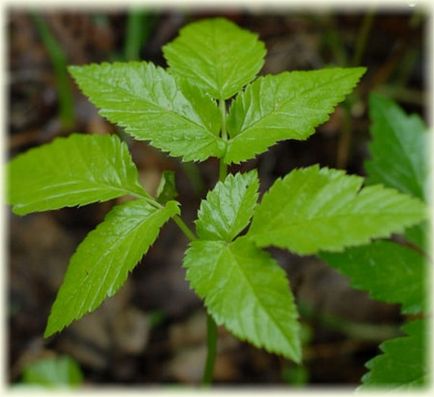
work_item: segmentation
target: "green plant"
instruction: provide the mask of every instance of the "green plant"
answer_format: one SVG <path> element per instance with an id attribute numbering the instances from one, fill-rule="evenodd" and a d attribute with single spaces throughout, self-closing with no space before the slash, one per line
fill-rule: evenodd
<path id="1" fill-rule="evenodd" d="M 383 353 L 367 363 L 369 371 L 362 379 L 362 389 L 373 387 L 383 387 L 399 389 L 405 389 L 426 384 L 428 376 L 426 345 L 426 321 L 423 316 L 427 313 L 426 290 L 428 251 L 427 243 L 428 225 L 423 223 L 406 230 L 404 237 L 405 243 L 394 241 L 377 241 L 365 246 L 350 248 L 342 253 L 324 253 L 320 255 L 326 262 L 343 274 L 349 277 L 353 287 L 368 291 L 373 298 L 390 303 L 400 304 L 402 315 L 410 316 L 402 328 L 405 335 L 385 342 L 380 347 Z M 428 171 L 426 149 L 429 139 L 428 128 L 418 115 L 407 115 L 392 101 L 377 94 L 371 94 L 370 101 L 371 133 L 373 137 L 370 147 L 371 158 L 364 163 L 368 175 L 367 180 L 368 184 L 380 183 L 416 197 L 424 201 L 428 201 L 426 186 Z"/>
<path id="2" fill-rule="evenodd" d="M 211 382 L 216 349 L 216 324 L 223 325 L 239 338 L 299 363 L 302 357 L 297 309 L 285 273 L 263 247 L 276 246 L 303 255 L 342 251 L 346 248 L 367 244 L 374 238 L 388 238 L 392 233 L 420 223 L 426 216 L 425 206 L 421 200 L 380 185 L 362 187 L 363 178 L 316 165 L 291 171 L 285 178 L 276 180 L 258 205 L 259 178 L 256 171 L 227 175 L 228 165 L 250 160 L 279 141 L 289 139 L 306 140 L 354 87 L 365 71 L 363 67 L 335 68 L 305 72 L 287 72 L 255 78 L 264 63 L 265 48 L 255 35 L 239 28 L 229 21 L 220 18 L 196 22 L 184 27 L 177 38 L 162 49 L 169 65 L 168 71 L 144 61 L 69 67 L 70 71 L 81 89 L 99 109 L 103 116 L 125 129 L 127 133 L 185 161 L 203 161 L 210 157 L 219 158 L 219 181 L 201 203 L 194 233 L 180 217 L 180 204 L 176 202 L 173 175 L 164 174 L 157 198 L 148 194 L 139 183 L 136 169 L 125 145 L 115 136 L 94 136 L 74 134 L 17 156 L 9 165 L 9 201 L 18 215 L 70 206 L 78 206 L 128 195 L 134 199 L 114 207 L 102 223 L 85 238 L 72 257 L 63 283 L 52 308 L 45 333 L 46 338 L 99 306 L 103 300 L 119 289 L 132 269 L 156 239 L 160 228 L 172 218 L 190 241 L 183 262 L 190 285 L 203 300 L 208 312 L 208 355 L 203 382 Z M 227 101 L 234 97 L 228 110 Z"/>
<path id="3" fill-rule="evenodd" d="M 49 356 L 30 363 L 23 369 L 22 378 L 20 383 L 15 387 L 46 387 L 50 388 L 59 387 L 72 388 L 80 386 L 83 381 L 83 374 L 78 364 L 75 360 L 68 356 L 51 357 Z"/>

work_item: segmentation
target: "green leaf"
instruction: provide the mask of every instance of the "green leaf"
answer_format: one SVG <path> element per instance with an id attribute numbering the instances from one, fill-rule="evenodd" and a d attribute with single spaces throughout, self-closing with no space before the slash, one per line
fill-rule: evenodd
<path id="1" fill-rule="evenodd" d="M 163 47 L 163 53 L 170 67 L 169 71 L 173 74 L 188 79 L 214 98 L 226 99 L 232 96 L 253 79 L 262 67 L 266 51 L 263 43 L 257 39 L 257 35 L 242 29 L 233 23 L 223 18 L 215 18 L 192 23 L 181 29 L 179 36 L 172 42 Z"/>
<path id="2" fill-rule="evenodd" d="M 175 171 L 163 171 L 161 179 L 157 191 L 157 201 L 161 204 L 166 204 L 168 201 L 173 200 L 179 195 L 176 189 L 175 176 Z"/>
<path id="3" fill-rule="evenodd" d="M 351 248 L 342 253 L 324 253 L 319 256 L 343 275 L 350 277 L 352 287 L 368 291 L 373 298 L 382 301 L 402 304 L 403 313 L 417 313 L 425 310 L 426 292 L 425 284 L 426 276 L 426 264 L 422 255 L 417 252 L 389 241 L 377 241 L 365 246 Z"/>
<path id="4" fill-rule="evenodd" d="M 428 384 L 428 369 L 426 365 L 426 354 L 427 350 L 426 341 L 426 325 L 424 320 L 417 320 L 404 325 L 403 330 L 407 335 L 387 341 L 380 346 L 383 353 L 367 363 L 366 366 L 370 371 L 362 379 L 363 385 L 359 388 L 362 390 L 371 390 L 374 388 L 387 388 L 388 391 L 405 390 L 411 390 Z"/>
<path id="5" fill-rule="evenodd" d="M 371 94 L 369 104 L 372 123 L 371 132 L 373 139 L 369 145 L 369 149 L 372 158 L 364 163 L 368 175 L 367 182 L 372 183 L 381 183 L 405 193 L 411 194 L 423 199 L 425 198 L 425 185 L 428 169 L 427 148 L 429 144 L 429 136 L 426 125 L 417 114 L 408 115 L 397 105 L 392 101 L 377 94 Z"/>
<path id="6" fill-rule="evenodd" d="M 81 384 L 83 380 L 83 375 L 79 366 L 76 361 L 69 357 L 65 356 L 59 357 L 51 357 L 43 358 L 26 366 L 23 371 L 23 383 L 30 385 L 38 385 L 47 387 L 72 386 L 77 386 Z"/>
<path id="7" fill-rule="evenodd" d="M 53 142 L 30 150 L 15 157 L 8 165 L 9 189 L 8 200 L 16 214 L 23 215 L 32 212 L 42 211 L 87 204 L 99 201 L 104 201 L 128 194 L 147 196 L 143 189 L 139 184 L 137 170 L 131 158 L 126 145 L 115 136 L 108 136 L 73 134 L 66 138 L 57 138 Z"/>
<path id="8" fill-rule="evenodd" d="M 134 62 L 122 63 L 116 62 L 111 64 L 105 63 L 79 67 L 75 66 L 68 68 L 81 89 L 100 110 L 102 116 L 126 129 L 127 133 L 140 140 L 149 140 L 152 145 L 175 156 L 182 156 L 185 161 L 193 160 L 198 161 L 212 156 L 220 157 L 225 149 L 225 144 L 218 135 L 220 128 L 220 114 L 216 105 L 210 98 L 203 95 L 186 81 L 176 82 L 174 78 L 163 69 L 147 62 Z"/>
<path id="9" fill-rule="evenodd" d="M 338 103 L 344 100 L 345 96 L 350 93 L 366 70 L 363 66 L 356 68 L 333 68 L 314 71 L 306 71 L 284 72 L 277 75 L 269 75 L 258 79 L 237 96 L 230 109 L 227 124 L 230 139 L 225 157 L 225 163 L 239 163 L 254 157 L 279 141 L 289 139 L 304 140 L 314 133 L 316 127 L 328 120 L 330 114 Z"/>
<path id="10" fill-rule="evenodd" d="M 342 171 L 314 166 L 294 170 L 283 179 L 278 179 L 264 196 L 260 205 L 256 208 L 251 227 L 247 235 L 262 247 L 271 245 L 287 249 L 302 255 L 315 253 L 320 250 L 327 251 L 341 251 L 346 247 L 366 244 L 373 238 L 387 237 L 393 232 L 402 232 L 405 227 L 412 226 L 426 218 L 426 210 L 424 204 L 417 199 L 379 185 L 361 188 L 363 178 L 356 176 L 348 176 Z"/>
<path id="11" fill-rule="evenodd" d="M 263 347 L 270 352 L 281 354 L 297 362 L 301 360 L 301 353 L 299 327 L 297 320 L 297 312 L 285 273 L 272 258 L 269 254 L 257 248 L 248 240 L 244 238 L 240 238 L 231 243 L 220 241 L 208 241 L 196 240 L 191 243 L 184 259 L 184 266 L 187 270 L 187 278 L 191 286 L 201 298 L 205 300 L 206 307 L 217 323 L 224 326 L 240 339 L 249 341 L 259 348 Z"/>
<path id="12" fill-rule="evenodd" d="M 75 320 L 80 318 L 88 312 L 95 310 L 107 296 L 112 296 L 124 283 L 129 273 L 146 252 L 158 236 L 161 226 L 172 216 L 179 213 L 178 204 L 173 201 L 167 203 L 165 207 L 156 208 L 147 201 L 141 199 L 127 202 L 112 209 L 101 224 L 89 234 L 79 246 L 72 257 L 63 282 L 52 308 L 45 333 L 45 338 L 61 330 Z"/>
<path id="13" fill-rule="evenodd" d="M 405 232 L 405 237 L 407 241 L 413 244 L 419 248 L 422 252 L 429 253 L 429 243 L 428 239 L 429 233 L 429 223 L 426 221 L 418 225 L 408 229 Z"/>
<path id="14" fill-rule="evenodd" d="M 218 182 L 213 190 L 208 193 L 206 199 L 202 201 L 198 214 L 198 218 L 196 222 L 196 227 L 197 233 L 200 239 L 209 240 L 219 240 L 230 241 L 244 229 L 248 224 L 252 215 L 258 199 L 258 189 L 259 183 L 256 170 L 244 174 L 228 175 L 223 182 Z"/>

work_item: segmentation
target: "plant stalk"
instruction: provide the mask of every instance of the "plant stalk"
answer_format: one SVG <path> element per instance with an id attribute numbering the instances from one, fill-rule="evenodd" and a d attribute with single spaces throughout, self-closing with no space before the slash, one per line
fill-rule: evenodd
<path id="1" fill-rule="evenodd" d="M 180 229 L 190 241 L 193 241 L 197 239 L 197 238 L 195 235 L 187 225 L 178 214 L 173 217 L 173 219 L 177 225 Z"/>
<path id="2" fill-rule="evenodd" d="M 65 53 L 60 44 L 52 33 L 48 25 L 42 16 L 36 13 L 32 13 L 32 18 L 38 33 L 47 51 L 54 70 L 59 106 L 59 115 L 62 127 L 62 128 L 67 129 L 71 128 L 74 124 L 74 110 L 73 95 L 67 72 L 67 61 Z"/>
<path id="3" fill-rule="evenodd" d="M 217 332 L 217 326 L 213 318 L 207 313 L 207 357 L 204 370 L 202 382 L 204 385 L 208 385 L 212 383 L 214 370 L 217 351 L 217 341 L 218 337 Z M 226 122 L 226 109 L 225 102 L 222 98 L 219 102 L 219 107 L 221 115 L 221 136 L 223 140 L 227 141 Z M 227 164 L 221 159 L 219 159 L 219 181 L 223 181 L 227 175 Z"/>
<path id="4" fill-rule="evenodd" d="M 212 383 L 217 350 L 217 326 L 213 318 L 207 313 L 207 346 L 208 348 L 207 353 L 207 357 L 205 366 L 204 370 L 202 383 L 205 385 L 208 385 Z"/>
<path id="5" fill-rule="evenodd" d="M 222 98 L 220 101 L 219 99 L 219 106 L 221 117 L 221 136 L 224 141 L 227 141 L 228 138 L 226 130 L 226 109 L 225 102 Z M 223 181 L 226 178 L 227 174 L 227 166 L 222 159 L 219 159 L 219 181 Z"/>

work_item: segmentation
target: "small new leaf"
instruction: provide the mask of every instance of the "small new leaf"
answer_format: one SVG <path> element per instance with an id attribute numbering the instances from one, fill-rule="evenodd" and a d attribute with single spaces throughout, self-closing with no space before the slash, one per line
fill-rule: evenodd
<path id="1" fill-rule="evenodd" d="M 314 166 L 294 170 L 283 179 L 278 179 L 263 197 L 262 201 L 256 208 L 251 227 L 248 234 L 260 247 L 275 246 L 288 249 L 302 255 L 313 254 L 319 251 L 341 251 L 346 247 L 367 244 L 372 238 L 389 237 L 392 232 L 402 232 L 405 227 L 413 226 L 426 218 L 426 209 L 424 204 L 417 199 L 379 185 L 361 188 L 363 178 L 356 176 L 348 176 L 342 171 Z"/>
<path id="2" fill-rule="evenodd" d="M 242 231 L 248 224 L 252 215 L 258 199 L 258 189 L 259 183 L 256 170 L 244 174 L 228 175 L 223 182 L 218 182 L 213 190 L 208 193 L 206 199 L 202 201 L 198 214 L 198 218 L 196 222 L 196 227 L 197 233 L 200 239 L 209 240 L 219 240 L 230 241 Z"/>
<path id="3" fill-rule="evenodd" d="M 16 214 L 23 215 L 28 213 L 81 205 L 108 200 L 127 194 L 143 196 L 148 196 L 139 183 L 137 171 L 126 146 L 115 136 L 101 136 L 93 135 L 73 134 L 66 138 L 57 138 L 53 142 L 30 150 L 17 156 L 9 163 L 7 173 L 9 178 L 8 189 L 8 200 Z"/>
<path id="4" fill-rule="evenodd" d="M 230 139 L 224 159 L 226 163 L 238 163 L 250 159 L 263 152 L 269 147 L 279 141 L 289 139 L 304 140 L 312 134 L 317 126 L 325 122 L 338 103 L 344 100 L 345 96 L 350 93 L 366 70 L 363 66 L 355 68 L 333 68 L 314 71 L 304 71 L 286 72 L 276 75 L 269 75 L 258 79 L 237 96 L 230 109 L 227 124 Z"/>
<path id="5" fill-rule="evenodd" d="M 417 313 L 425 310 L 426 290 L 425 286 L 426 274 L 426 264 L 422 254 L 393 242 L 385 241 L 377 241 L 365 246 L 350 248 L 341 253 L 324 253 L 319 256 L 343 275 L 350 277 L 352 287 L 367 291 L 373 298 L 384 302 L 401 304 L 404 313 Z"/>
<path id="6" fill-rule="evenodd" d="M 176 82 L 174 77 L 161 68 L 145 62 L 136 62 L 120 63 L 116 62 L 110 64 L 106 63 L 83 66 L 71 66 L 69 70 L 81 89 L 100 110 L 102 116 L 126 129 L 127 133 L 139 140 L 148 140 L 154 146 L 176 157 L 181 156 L 186 161 L 200 161 L 212 156 L 220 157 L 226 145 L 218 135 L 220 127 L 220 114 L 216 105 L 210 98 L 201 94 L 198 90 L 194 90 L 188 82 Z"/>
<path id="7" fill-rule="evenodd" d="M 179 36 L 175 40 L 163 47 L 163 53 L 170 67 L 169 71 L 173 74 L 187 79 L 213 97 L 219 99 L 226 99 L 232 96 L 253 79 L 262 67 L 266 51 L 263 43 L 257 39 L 257 35 L 242 29 L 231 22 L 222 18 L 215 18 L 192 23 L 181 29 Z"/>
<path id="8" fill-rule="evenodd" d="M 426 352 L 428 351 L 426 343 L 426 324 L 424 320 L 417 320 L 406 324 L 403 327 L 406 336 L 401 337 L 387 341 L 379 346 L 383 353 L 370 361 L 365 366 L 370 370 L 362 379 L 363 385 L 358 389 L 365 390 L 369 390 L 381 388 L 391 391 L 410 391 L 428 384 L 428 372 L 426 364 Z"/>
<path id="9" fill-rule="evenodd" d="M 206 241 L 196 240 L 191 243 L 184 259 L 184 266 L 187 270 L 187 278 L 195 292 L 204 300 L 209 312 L 218 324 L 224 326 L 242 340 L 246 340 L 258 347 L 263 347 L 268 351 L 282 355 L 297 362 L 301 359 L 300 335 L 296 309 L 285 273 L 272 258 L 269 254 L 257 248 L 248 239 L 240 238 L 231 243 L 220 241 Z"/>
<path id="10" fill-rule="evenodd" d="M 175 171 L 164 171 L 161 178 L 160 183 L 157 190 L 157 201 L 161 204 L 165 205 L 168 201 L 173 200 L 177 197 L 178 193 L 176 189 L 175 176 Z"/>
<path id="11" fill-rule="evenodd" d="M 140 199 L 122 204 L 113 208 L 108 214 L 103 222 L 87 236 L 79 246 L 71 259 L 63 282 L 52 308 L 44 336 L 47 337 L 60 331 L 74 320 L 78 319 L 87 313 L 96 309 L 107 296 L 112 296 L 122 286 L 130 272 L 156 239 L 163 224 L 171 217 L 179 213 L 178 203 L 172 201 L 167 203 L 165 207 L 156 208 L 147 201 Z"/>

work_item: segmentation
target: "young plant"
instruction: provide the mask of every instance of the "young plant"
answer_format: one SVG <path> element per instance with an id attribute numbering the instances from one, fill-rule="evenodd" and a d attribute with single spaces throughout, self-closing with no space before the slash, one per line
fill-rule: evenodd
<path id="1" fill-rule="evenodd" d="M 97 307 L 120 288 L 130 272 L 157 238 L 160 228 L 171 218 L 190 240 L 183 262 L 190 285 L 203 300 L 208 313 L 208 356 L 204 376 L 205 383 L 211 380 L 215 355 L 216 324 L 223 325 L 236 336 L 268 351 L 298 362 L 302 360 L 297 308 L 285 273 L 264 247 L 276 246 L 303 255 L 342 251 L 346 248 L 366 244 L 375 238 L 387 238 L 425 220 L 425 204 L 419 199 L 380 184 L 363 187 L 363 178 L 317 165 L 295 170 L 275 182 L 258 203 L 259 178 L 256 170 L 227 176 L 227 167 L 253 158 L 281 140 L 291 139 L 306 140 L 354 87 L 366 70 L 362 67 L 289 72 L 258 77 L 266 51 L 263 43 L 253 34 L 224 19 L 218 18 L 193 23 L 183 28 L 177 38 L 162 49 L 169 66 L 167 71 L 148 62 L 108 63 L 69 67 L 79 87 L 100 110 L 101 115 L 125 129 L 127 133 L 185 161 L 203 161 L 211 157 L 219 158 L 219 181 L 201 202 L 193 232 L 180 217 L 180 204 L 174 200 L 173 178 L 168 173 L 164 176 L 158 196 L 154 198 L 139 185 L 137 172 L 126 147 L 117 137 L 73 134 L 18 156 L 9 163 L 9 200 L 18 215 L 70 206 L 78 206 L 128 195 L 134 199 L 113 207 L 102 223 L 85 238 L 72 257 L 63 283 L 54 302 L 45 332 L 46 337 L 54 334 Z"/>

